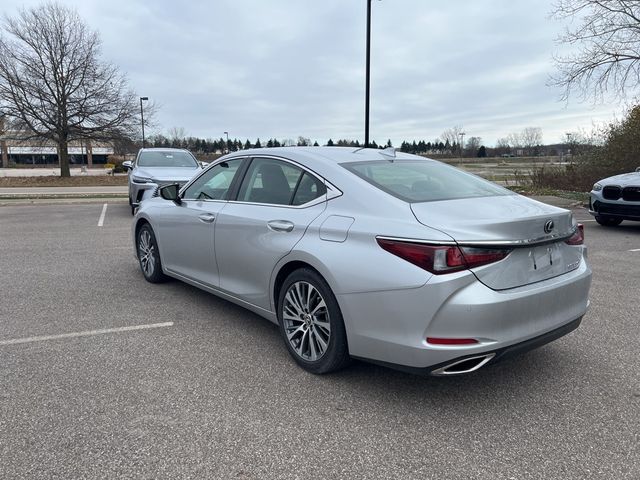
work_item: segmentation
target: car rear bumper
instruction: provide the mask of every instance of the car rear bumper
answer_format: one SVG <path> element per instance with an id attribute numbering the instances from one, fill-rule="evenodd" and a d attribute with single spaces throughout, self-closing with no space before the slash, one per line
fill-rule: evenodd
<path id="1" fill-rule="evenodd" d="M 510 357 L 520 355 L 543 346 L 568 334 L 579 327 L 583 317 L 580 317 L 553 330 L 527 340 L 505 347 L 496 350 L 475 354 L 465 355 L 434 365 L 424 368 L 419 368 L 366 359 L 361 359 L 390 368 L 418 375 L 434 375 L 438 376 L 453 375 L 466 372 L 461 372 L 449 371 L 448 367 L 462 364 L 465 361 L 483 358 L 487 358 L 489 361 L 473 364 L 476 365 L 481 365 L 477 368 L 473 368 L 469 371 L 474 371 L 480 368 L 492 365 Z"/>
<path id="2" fill-rule="evenodd" d="M 413 289 L 341 295 L 337 297 L 345 319 L 350 353 L 354 357 L 429 373 L 445 365 L 460 359 L 493 353 L 492 363 L 520 344 L 550 335 L 555 331 L 581 318 L 589 307 L 588 295 L 591 279 L 591 271 L 583 258 L 577 269 L 564 275 L 526 286 L 504 291 L 494 291 L 482 284 L 469 272 L 448 275 L 448 279 Z M 470 345 L 434 345 L 427 343 L 426 337 L 478 339 L 479 343 Z"/>

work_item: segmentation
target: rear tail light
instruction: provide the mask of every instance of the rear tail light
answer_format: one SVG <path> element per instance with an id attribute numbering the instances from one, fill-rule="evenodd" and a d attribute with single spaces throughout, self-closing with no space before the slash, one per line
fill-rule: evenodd
<path id="1" fill-rule="evenodd" d="M 583 224 L 578 223 L 576 227 L 576 229 L 574 233 L 570 238 L 565 241 L 566 244 L 571 245 L 583 245 L 584 241 L 584 228 Z"/>
<path id="2" fill-rule="evenodd" d="M 377 242 L 383 249 L 409 262 L 434 274 L 442 274 L 455 272 L 492 263 L 502 260 L 510 253 L 511 249 L 491 249 L 468 247 L 434 245 L 378 238 Z"/>

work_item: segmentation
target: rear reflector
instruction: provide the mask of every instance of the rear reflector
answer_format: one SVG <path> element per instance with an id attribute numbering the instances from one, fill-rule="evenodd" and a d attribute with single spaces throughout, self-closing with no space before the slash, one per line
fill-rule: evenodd
<path id="1" fill-rule="evenodd" d="M 576 230 L 574 234 L 570 238 L 565 241 L 566 244 L 571 245 L 583 245 L 584 241 L 584 228 L 583 224 L 578 223 L 576 227 Z"/>
<path id="2" fill-rule="evenodd" d="M 427 342 L 434 345 L 464 345 L 475 344 L 479 343 L 478 340 L 471 338 L 445 338 L 431 337 L 427 337 Z"/>
<path id="3" fill-rule="evenodd" d="M 433 245 L 396 240 L 378 238 L 377 242 L 383 249 L 409 262 L 434 274 L 442 274 L 455 272 L 492 263 L 503 259 L 512 251 L 508 249 L 491 249 L 468 247 Z"/>

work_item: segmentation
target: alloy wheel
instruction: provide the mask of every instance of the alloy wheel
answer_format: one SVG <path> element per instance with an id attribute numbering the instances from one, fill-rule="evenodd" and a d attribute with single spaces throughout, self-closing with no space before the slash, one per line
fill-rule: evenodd
<path id="1" fill-rule="evenodd" d="M 139 236 L 138 253 L 140 260 L 141 266 L 146 277 L 151 277 L 155 270 L 156 263 L 155 250 L 155 246 L 150 233 L 147 229 L 143 229 Z"/>
<path id="2" fill-rule="evenodd" d="M 331 329 L 329 315 L 326 303 L 319 291 L 310 283 L 303 281 L 299 281 L 291 284 L 284 296 L 282 318 L 285 333 L 292 348 L 299 357 L 307 361 L 316 361 L 323 357 L 328 348 L 331 336 Z"/>

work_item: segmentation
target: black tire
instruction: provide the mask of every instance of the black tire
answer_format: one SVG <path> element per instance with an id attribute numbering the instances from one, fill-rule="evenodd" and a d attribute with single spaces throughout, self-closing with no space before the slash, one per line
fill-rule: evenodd
<path id="1" fill-rule="evenodd" d="M 145 279 L 151 283 L 160 283 L 166 281 L 168 277 L 163 272 L 157 241 L 152 228 L 149 224 L 144 224 L 138 231 L 136 238 L 136 248 L 140 267 Z"/>
<path id="2" fill-rule="evenodd" d="M 595 215 L 595 219 L 597 223 L 603 226 L 609 227 L 613 227 L 617 226 L 621 224 L 623 220 L 619 218 L 599 215 Z"/>
<path id="3" fill-rule="evenodd" d="M 316 271 L 303 267 L 291 273 L 285 280 L 280 290 L 277 308 L 277 314 L 282 337 L 291 356 L 306 371 L 316 374 L 324 374 L 342 369 L 350 363 L 346 333 L 342 315 L 336 299 L 326 281 Z M 317 356 L 321 349 L 323 354 Z M 300 303 L 298 298 L 304 298 Z M 290 340 L 288 334 L 293 334 Z"/>

